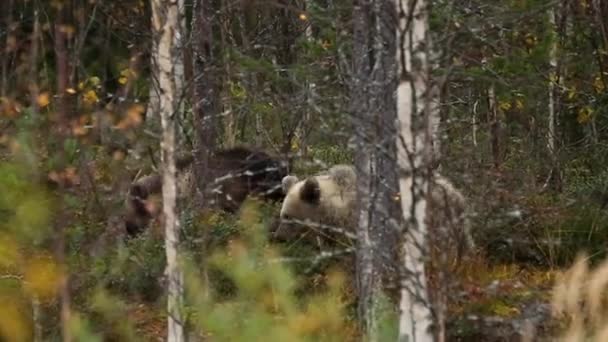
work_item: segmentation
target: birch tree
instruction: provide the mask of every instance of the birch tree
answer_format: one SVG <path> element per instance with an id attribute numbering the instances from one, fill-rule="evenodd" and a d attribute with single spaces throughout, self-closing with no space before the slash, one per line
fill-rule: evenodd
<path id="1" fill-rule="evenodd" d="M 177 1 L 167 0 L 152 0 L 152 24 L 156 50 L 153 54 L 157 68 L 159 103 L 162 132 L 161 149 L 162 171 L 162 189 L 165 235 L 165 244 L 167 263 L 167 286 L 168 332 L 167 341 L 184 341 L 184 324 L 181 309 L 183 301 L 183 274 L 178 262 L 179 227 L 180 225 L 178 216 L 176 212 L 177 188 L 175 154 L 175 118 L 174 113 L 179 109 L 179 100 L 182 90 L 183 81 L 177 83 L 175 78 L 176 72 L 174 63 L 176 59 L 178 48 L 176 44 L 176 37 L 180 37 L 180 10 Z"/>
<path id="2" fill-rule="evenodd" d="M 173 36 L 174 43 L 177 47 L 173 56 L 174 72 L 174 76 L 177 89 L 185 89 L 185 77 L 184 52 L 186 41 L 183 37 L 186 35 L 185 0 L 177 0 L 177 4 L 179 11 L 179 29 Z M 156 56 L 153 53 L 150 58 L 150 65 L 152 73 L 151 84 L 148 97 L 148 103 L 146 113 L 146 121 L 149 127 L 158 128 L 158 123 L 160 107 L 160 98 L 158 82 L 161 81 L 156 77 L 159 73 Z M 178 102 L 179 108 L 182 112 L 184 107 L 183 102 L 183 91 L 178 95 L 179 99 Z M 151 47 L 151 51 L 158 51 L 158 41 L 152 38 Z"/>
<path id="3" fill-rule="evenodd" d="M 561 188 L 560 168 L 556 150 L 557 144 L 557 135 L 556 126 L 558 114 L 558 101 L 559 97 L 557 91 L 559 91 L 561 77 L 558 62 L 558 43 L 559 39 L 558 20 L 558 15 L 560 6 L 559 3 L 550 7 L 548 13 L 551 38 L 549 49 L 549 66 L 548 99 L 548 120 L 547 143 L 547 147 L 551 164 L 551 169 L 548 177 L 545 186 L 552 184 L 557 189 Z"/>
<path id="4" fill-rule="evenodd" d="M 432 320 L 429 296 L 427 287 L 425 266 L 427 231 L 425 220 L 430 175 L 427 171 L 428 165 L 432 158 L 432 130 L 433 116 L 438 115 L 432 101 L 429 83 L 430 72 L 428 58 L 429 47 L 428 40 L 429 31 L 427 2 L 422 0 L 415 2 L 396 0 L 398 18 L 397 41 L 398 84 L 397 93 L 398 136 L 396 140 L 397 150 L 397 160 L 400 172 L 399 179 L 399 186 L 402 196 L 401 202 L 404 219 L 407 225 L 407 230 L 403 239 L 402 254 L 403 271 L 401 285 L 399 341 L 432 341 L 433 337 L 430 331 Z"/>

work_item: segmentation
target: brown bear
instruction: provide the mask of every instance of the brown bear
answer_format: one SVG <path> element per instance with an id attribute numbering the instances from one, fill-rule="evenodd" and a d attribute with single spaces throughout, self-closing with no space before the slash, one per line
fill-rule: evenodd
<path id="1" fill-rule="evenodd" d="M 209 165 L 210 169 L 208 173 L 210 181 L 205 184 L 210 207 L 232 213 L 236 212 L 249 195 L 256 196 L 265 201 L 280 201 L 283 197 L 281 182 L 288 172 L 287 163 L 263 151 L 240 146 L 232 148 L 216 150 L 212 155 Z M 159 214 L 158 206 L 153 206 L 153 197 L 159 197 L 162 190 L 162 178 L 160 174 L 156 173 L 144 177 L 136 181 L 131 185 L 126 202 L 125 227 L 128 235 L 132 237 L 140 233 L 148 224 L 151 220 Z M 192 156 L 178 159 L 177 165 L 179 175 L 178 188 L 182 191 L 190 191 L 196 187 L 192 179 Z"/>
<path id="2" fill-rule="evenodd" d="M 295 240 L 312 231 L 311 238 L 321 235 L 326 237 L 336 235 L 331 233 L 347 237 L 354 237 L 356 233 L 358 214 L 356 210 L 357 202 L 357 174 L 353 165 L 335 165 L 328 170 L 319 174 L 302 179 L 292 175 L 286 176 L 282 181 L 284 197 L 280 214 L 281 221 L 273 232 L 273 238 L 277 240 Z M 454 187 L 450 181 L 440 175 L 436 174 L 433 180 L 432 190 L 427 205 L 427 224 L 438 231 L 431 233 L 443 241 L 447 241 L 458 249 L 457 255 L 463 255 L 466 250 L 474 249 L 474 245 L 467 216 L 467 202 L 459 190 Z"/>

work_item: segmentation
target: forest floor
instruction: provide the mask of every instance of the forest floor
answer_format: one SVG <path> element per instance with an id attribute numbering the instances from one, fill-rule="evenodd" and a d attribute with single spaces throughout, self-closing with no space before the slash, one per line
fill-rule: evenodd
<path id="1" fill-rule="evenodd" d="M 550 301 L 556 275 L 559 271 L 542 268 L 529 267 L 518 264 L 496 264 L 490 265 L 481 260 L 467 264 L 459 276 L 464 291 L 450 304 L 448 311 L 449 322 L 448 329 L 449 341 L 521 341 L 524 334 L 532 334 L 536 336 L 533 340 L 540 340 L 549 339 L 555 332 L 552 325 Z"/>
<path id="2" fill-rule="evenodd" d="M 447 327 L 448 341 L 521 341 L 524 334 L 534 334 L 534 341 L 550 340 L 555 333 L 555 323 L 551 316 L 551 291 L 558 270 L 528 267 L 516 264 L 489 264 L 480 259 L 468 263 L 457 275 L 461 282 L 462 293 L 450 294 L 450 304 L 448 308 L 448 323 Z M 129 317 L 133 320 L 138 336 L 147 341 L 164 341 L 166 334 L 166 317 L 152 304 L 140 302 L 132 302 L 129 307 Z"/>
<path id="3" fill-rule="evenodd" d="M 164 341 L 166 338 L 166 334 L 167 322 L 166 315 L 160 314 L 157 309 L 152 306 L 152 304 L 144 303 L 131 303 L 128 310 L 129 316 L 134 323 L 138 336 L 145 341 Z"/>

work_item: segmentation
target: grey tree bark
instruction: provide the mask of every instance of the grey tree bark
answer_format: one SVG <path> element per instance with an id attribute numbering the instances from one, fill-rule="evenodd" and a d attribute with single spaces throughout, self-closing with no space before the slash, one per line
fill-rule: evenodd
<path id="1" fill-rule="evenodd" d="M 193 54 L 193 85 L 194 89 L 192 101 L 193 109 L 193 120 L 196 134 L 194 144 L 194 156 L 193 173 L 196 185 L 193 195 L 193 207 L 198 208 L 203 212 L 212 205 L 212 198 L 208 198 L 206 188 L 210 182 L 209 164 L 216 146 L 217 133 L 219 125 L 218 102 L 217 68 L 215 64 L 213 33 L 212 29 L 215 18 L 211 1 L 207 0 L 196 0 L 193 5 L 193 13 L 191 37 Z M 201 272 L 203 278 L 207 283 L 208 275 L 206 268 L 202 267 Z M 205 243 L 207 238 L 203 237 Z"/>
<path id="2" fill-rule="evenodd" d="M 180 60 L 180 47 L 177 43 L 182 35 L 179 2 L 168 0 L 152 0 L 152 26 L 157 50 L 153 51 L 157 72 L 160 116 L 162 129 L 161 149 L 162 171 L 162 189 L 165 235 L 167 290 L 168 330 L 167 341 L 174 342 L 180 342 L 185 340 L 183 315 L 181 310 L 183 305 L 183 273 L 179 263 L 179 231 L 180 227 L 179 216 L 176 209 L 177 195 L 177 172 L 175 159 L 176 133 L 175 113 L 179 108 L 180 96 L 183 92 L 183 60 L 181 70 L 176 70 L 176 61 Z M 177 81 L 176 76 L 182 79 Z"/>
<path id="3" fill-rule="evenodd" d="M 354 2 L 353 15 L 354 45 L 353 50 L 353 75 L 351 93 L 351 111 L 354 125 L 356 153 L 355 160 L 358 176 L 359 217 L 357 258 L 358 314 L 367 337 L 371 341 L 378 340 L 378 320 L 383 287 L 389 289 L 392 282 L 390 276 L 397 274 L 396 257 L 398 231 L 396 221 L 399 209 L 394 199 L 397 192 L 394 136 L 395 132 L 394 125 L 396 115 L 394 90 L 396 86 L 395 77 L 395 9 L 391 1 L 377 0 L 359 0 Z"/>
<path id="4" fill-rule="evenodd" d="M 212 22 L 215 20 L 211 1 L 205 0 L 196 0 L 193 9 L 192 37 L 194 70 L 194 97 L 192 101 L 196 135 L 195 144 L 195 155 L 194 171 L 197 181 L 198 192 L 197 197 L 197 207 L 203 208 L 209 204 L 204 197 L 204 192 L 209 160 L 216 144 L 218 121 L 216 70 L 213 51 L 214 45 L 212 30 Z"/>

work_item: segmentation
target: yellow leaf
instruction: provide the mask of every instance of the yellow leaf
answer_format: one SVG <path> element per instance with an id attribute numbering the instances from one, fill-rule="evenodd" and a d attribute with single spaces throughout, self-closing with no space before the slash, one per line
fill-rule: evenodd
<path id="1" fill-rule="evenodd" d="M 507 101 L 499 101 L 499 108 L 504 111 L 511 109 L 511 103 Z"/>
<path id="2" fill-rule="evenodd" d="M 75 32 L 75 27 L 72 25 L 60 25 L 59 27 L 59 31 L 68 35 L 69 36 L 73 35 Z"/>
<path id="3" fill-rule="evenodd" d="M 135 123 L 140 123 L 142 119 L 142 117 L 145 111 L 145 107 L 140 104 L 137 104 L 130 106 L 128 110 L 127 111 L 127 116 Z"/>
<path id="4" fill-rule="evenodd" d="M 524 108 L 524 104 L 522 99 L 516 99 L 515 101 L 515 105 L 516 109 L 521 110 Z"/>
<path id="5" fill-rule="evenodd" d="M 569 100 L 573 100 L 577 95 L 577 91 L 575 86 L 568 88 L 567 92 L 568 91 L 567 99 Z"/>
<path id="6" fill-rule="evenodd" d="M 532 34 L 528 33 L 525 37 L 525 42 L 528 47 L 532 47 L 532 46 L 536 45 L 537 41 L 537 37 Z"/>
<path id="7" fill-rule="evenodd" d="M 72 128 L 72 133 L 76 136 L 83 136 L 87 134 L 88 133 L 88 129 L 83 125 L 74 125 Z"/>
<path id="8" fill-rule="evenodd" d="M 21 105 L 15 100 L 8 98 L 4 97 L 0 97 L 0 116 L 5 116 L 10 118 L 14 118 L 19 116 L 21 113 Z"/>
<path id="9" fill-rule="evenodd" d="M 89 78 L 89 81 L 91 85 L 96 86 L 100 84 L 100 80 L 99 77 L 95 76 Z"/>
<path id="10" fill-rule="evenodd" d="M 558 81 L 558 77 L 557 77 L 556 73 L 552 72 L 553 73 L 550 73 L 549 77 L 550 81 L 554 83 Z"/>
<path id="11" fill-rule="evenodd" d="M 296 316 L 290 320 L 288 324 L 289 330 L 297 335 L 307 334 L 311 334 L 317 332 L 321 328 L 322 324 L 320 319 L 314 315 L 301 313 Z"/>
<path id="12" fill-rule="evenodd" d="M 591 120 L 593 112 L 593 109 L 587 106 L 584 107 L 578 110 L 577 121 L 579 124 L 583 124 L 587 123 Z"/>
<path id="13" fill-rule="evenodd" d="M 125 116 L 116 126 L 116 128 L 122 130 L 137 126 L 143 122 L 143 115 L 146 109 L 140 104 L 136 104 L 128 108 Z"/>
<path id="14" fill-rule="evenodd" d="M 8 294 L 3 294 L 0 298 L 0 306 L 3 308 L 0 311 L 0 332 L 6 340 L 15 341 L 27 341 L 31 338 L 30 334 L 30 330 L 27 324 L 29 317 L 27 319 L 24 314 L 25 308 L 20 305 L 17 298 Z"/>
<path id="15" fill-rule="evenodd" d="M 492 309 L 493 313 L 499 316 L 504 317 L 508 317 L 514 315 L 519 314 L 520 310 L 516 307 L 512 307 L 502 302 L 500 302 L 492 304 Z"/>
<path id="16" fill-rule="evenodd" d="M 300 148 L 299 147 L 298 139 L 293 139 L 291 146 L 292 151 L 296 151 Z"/>
<path id="17" fill-rule="evenodd" d="M 85 86 L 84 82 L 79 82 L 78 87 L 79 90 L 83 90 Z"/>
<path id="18" fill-rule="evenodd" d="M 592 85 L 597 93 L 600 93 L 604 91 L 605 87 L 604 83 L 601 77 L 599 75 L 595 77 Z"/>
<path id="19" fill-rule="evenodd" d="M 62 277 L 59 267 L 50 257 L 36 257 L 29 261 L 25 266 L 24 279 L 24 287 L 29 293 L 34 294 L 41 299 L 50 299 L 55 296 L 57 287 Z"/>
<path id="20" fill-rule="evenodd" d="M 48 92 L 44 92 L 38 95 L 36 100 L 39 107 L 43 108 L 47 106 L 50 102 L 50 97 Z"/>
<path id="21" fill-rule="evenodd" d="M 230 88 L 231 96 L 232 96 L 238 99 L 242 99 L 246 98 L 246 91 L 241 85 L 239 82 L 230 82 Z"/>
<path id="22" fill-rule="evenodd" d="M 94 90 L 90 90 L 83 94 L 83 100 L 86 104 L 91 105 L 98 102 L 99 100 L 99 99 L 95 91 Z"/>
<path id="23" fill-rule="evenodd" d="M 119 84 L 124 85 L 128 82 L 128 78 L 125 76 L 121 76 L 118 80 Z"/>
<path id="24" fill-rule="evenodd" d="M 120 73 L 120 76 L 125 78 L 128 79 L 126 80 L 135 78 L 137 76 L 136 72 L 133 69 L 129 68 L 125 68 L 127 69 L 123 69 Z"/>

